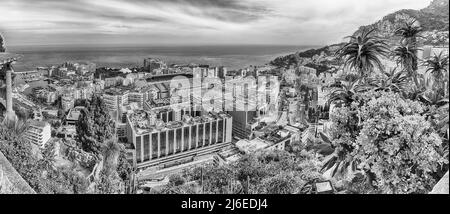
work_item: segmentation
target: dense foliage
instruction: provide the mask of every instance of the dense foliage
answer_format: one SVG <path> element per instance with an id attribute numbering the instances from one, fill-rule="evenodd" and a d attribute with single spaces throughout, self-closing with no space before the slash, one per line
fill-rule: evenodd
<path id="1" fill-rule="evenodd" d="M 118 143 L 116 139 L 112 137 L 114 133 L 114 124 L 99 97 L 95 97 L 87 103 L 83 116 L 77 124 L 77 131 L 81 136 L 78 137 L 79 143 L 70 143 L 66 142 L 68 147 L 65 154 L 71 162 L 70 165 L 56 166 L 56 155 L 61 152 L 56 150 L 55 141 L 49 141 L 44 148 L 40 149 L 26 140 L 24 133 L 28 128 L 28 122 L 22 120 L 15 122 L 4 122 L 0 127 L 0 150 L 19 173 L 37 193 L 63 193 L 65 194 L 95 192 L 96 193 L 123 193 L 124 181 L 130 180 L 130 175 L 132 168 L 126 159 L 125 150 L 124 146 Z M 95 184 L 93 190 L 89 185 L 93 183 L 84 174 L 80 172 L 80 169 L 92 170 L 94 164 L 100 170 L 97 177 L 93 180 Z M 93 174 L 97 175 L 95 170 Z"/>
<path id="2" fill-rule="evenodd" d="M 76 125 L 77 135 L 77 140 L 83 150 L 88 153 L 95 155 L 97 157 L 97 168 L 94 167 L 95 185 L 95 192 L 104 194 L 117 193 L 121 193 L 123 190 L 124 184 L 130 180 L 130 174 L 132 171 L 132 167 L 126 159 L 125 148 L 123 144 L 119 143 L 115 136 L 115 124 L 106 108 L 103 100 L 99 96 L 94 96 L 89 100 L 79 100 L 77 104 L 85 107 Z M 98 176 L 95 174 L 97 169 L 100 169 Z"/>
<path id="3" fill-rule="evenodd" d="M 346 150 L 345 159 L 352 159 L 358 164 L 358 168 L 364 170 L 371 178 L 372 184 L 384 192 L 399 193 L 423 193 L 430 190 L 435 182 L 433 174 L 439 167 L 448 162 L 443 155 L 438 152 L 443 143 L 424 115 L 426 108 L 420 102 L 402 99 L 399 94 L 388 92 L 369 92 L 362 95 L 364 104 L 360 107 L 360 103 L 354 103 L 349 107 L 338 108 L 332 115 L 332 121 L 336 123 L 332 130 L 333 144 L 340 150 Z M 357 124 L 348 124 L 352 121 L 358 121 Z"/>
<path id="4" fill-rule="evenodd" d="M 344 59 L 350 71 L 357 71 L 361 74 L 352 80 L 334 83 L 328 101 L 336 106 L 330 114 L 332 125 L 327 137 L 335 152 L 325 158 L 323 167 L 326 177 L 330 176 L 335 179 L 347 182 L 347 188 L 350 192 L 367 193 L 427 193 L 448 169 L 448 88 L 448 57 L 441 54 L 433 56 L 422 63 L 430 75 L 423 75 L 418 72 L 417 44 L 416 42 L 422 31 L 421 26 L 413 19 L 405 23 L 391 34 L 401 37 L 400 45 L 393 48 L 390 55 L 397 63 L 399 69 L 392 69 L 388 72 L 384 71 L 378 59 L 388 57 L 386 48 L 384 43 L 376 38 L 370 39 L 370 32 L 361 31 L 359 35 L 352 36 L 350 41 L 337 52 L 340 58 Z M 380 72 L 374 72 L 377 66 Z"/>
<path id="5" fill-rule="evenodd" d="M 94 96 L 89 102 L 86 102 L 86 107 L 82 112 L 76 126 L 77 137 L 77 141 L 81 143 L 83 150 L 97 154 L 101 153 L 101 147 L 105 144 L 106 140 L 111 139 L 115 132 L 115 125 L 108 112 L 102 99 L 98 96 Z"/>
<path id="6" fill-rule="evenodd" d="M 236 162 L 229 165 L 223 165 L 219 166 L 211 164 L 200 167 L 196 167 L 186 170 L 180 175 L 171 176 L 169 180 L 169 185 L 161 192 L 168 193 L 186 192 L 209 193 L 246 193 L 277 194 L 311 193 L 308 191 L 301 191 L 305 189 L 309 190 L 312 188 L 305 188 L 310 187 L 313 182 L 322 179 L 319 169 L 319 164 L 312 154 L 304 151 L 295 155 L 285 151 L 273 150 L 275 151 L 263 151 L 252 154 L 245 155 Z M 191 185 L 193 180 L 200 186 Z"/>
<path id="7" fill-rule="evenodd" d="M 54 143 L 49 143 L 42 151 L 42 157 L 38 157 L 33 150 L 33 146 L 29 141 L 25 139 L 23 133 L 28 127 L 26 122 L 20 121 L 0 124 L 0 150 L 5 156 L 21 176 L 37 193 L 47 194 L 56 193 L 54 194 L 69 193 L 86 193 L 88 184 L 84 177 L 73 170 L 69 168 L 63 167 L 59 168 L 55 167 L 55 152 Z"/>

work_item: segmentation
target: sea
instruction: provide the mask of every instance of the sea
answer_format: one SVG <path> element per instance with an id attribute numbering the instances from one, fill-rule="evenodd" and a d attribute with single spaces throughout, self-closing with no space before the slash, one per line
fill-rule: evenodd
<path id="1" fill-rule="evenodd" d="M 15 71 L 28 71 L 36 69 L 38 67 L 44 67 L 61 64 L 68 61 L 75 62 L 91 62 L 96 63 L 97 67 L 129 68 L 142 66 L 145 58 L 158 58 L 164 61 L 168 64 L 177 64 L 182 65 L 191 63 L 200 64 L 207 64 L 213 66 L 224 66 L 231 70 L 242 68 L 252 65 L 263 65 L 268 63 L 277 57 L 317 47 L 315 46 L 248 45 L 217 45 L 189 46 L 185 45 L 175 46 L 147 46 L 103 45 L 84 46 L 66 45 L 53 45 L 49 46 L 39 45 L 31 45 L 27 46 L 9 46 L 7 51 L 23 55 L 21 59 L 14 65 Z"/>

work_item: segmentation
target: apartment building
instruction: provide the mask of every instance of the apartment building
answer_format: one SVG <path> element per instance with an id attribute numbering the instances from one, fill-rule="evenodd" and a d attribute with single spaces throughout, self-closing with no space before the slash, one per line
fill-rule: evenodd
<path id="1" fill-rule="evenodd" d="M 24 137 L 32 143 L 39 146 L 40 147 L 44 147 L 46 143 L 50 140 L 51 136 L 51 127 L 49 123 L 40 121 L 31 121 L 27 130 Z"/>

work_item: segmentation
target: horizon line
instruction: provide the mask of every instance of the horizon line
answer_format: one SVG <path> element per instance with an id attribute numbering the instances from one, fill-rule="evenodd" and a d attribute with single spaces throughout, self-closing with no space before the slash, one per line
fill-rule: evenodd
<path id="1" fill-rule="evenodd" d="M 139 43 L 58 43 L 56 44 L 6 44 L 6 48 L 11 47 L 56 47 L 65 46 L 69 47 L 73 46 L 78 47 L 106 46 L 115 46 L 113 47 L 122 46 L 133 47 L 137 46 L 148 47 L 177 47 L 177 46 L 181 47 L 204 46 L 212 46 L 216 47 L 227 46 L 283 46 L 290 47 L 299 46 L 297 47 L 304 46 L 309 46 L 314 47 L 314 46 L 318 47 L 330 45 L 331 44 L 274 44 L 260 43 L 262 44 L 254 43 L 249 43 L 245 44 L 239 43 L 184 43 L 177 44 L 169 43 Z"/>

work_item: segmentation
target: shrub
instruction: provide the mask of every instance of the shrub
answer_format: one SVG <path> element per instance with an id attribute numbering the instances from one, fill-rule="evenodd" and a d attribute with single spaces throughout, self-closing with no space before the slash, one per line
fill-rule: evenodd
<path id="1" fill-rule="evenodd" d="M 441 166 L 448 162 L 444 156 L 437 151 L 442 142 L 438 135 L 424 116 L 427 108 L 417 101 L 404 99 L 398 94 L 390 92 L 371 92 L 360 94 L 361 99 L 352 103 L 349 107 L 342 107 L 334 110 L 331 117 L 334 124 L 331 135 L 332 135 L 333 144 L 336 148 L 335 153 L 341 153 L 344 160 L 352 160 L 361 169 L 365 172 L 369 179 L 370 183 L 384 193 L 424 193 L 430 190 L 435 182 L 433 174 Z"/>

